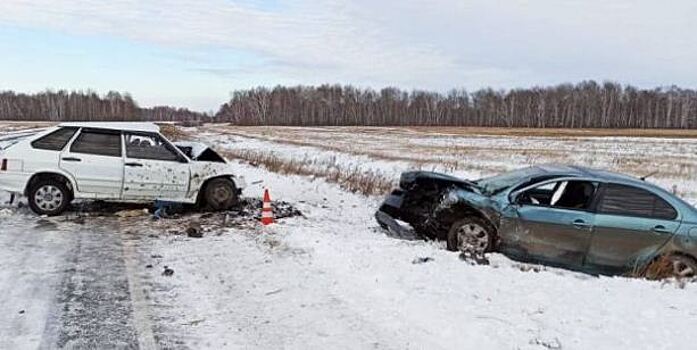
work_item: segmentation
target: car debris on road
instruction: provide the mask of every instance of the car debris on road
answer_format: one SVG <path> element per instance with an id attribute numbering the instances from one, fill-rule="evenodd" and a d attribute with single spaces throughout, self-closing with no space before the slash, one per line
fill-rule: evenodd
<path id="1" fill-rule="evenodd" d="M 199 222 L 197 221 L 192 221 L 189 225 L 185 231 L 188 237 L 197 238 L 202 238 L 203 236 L 203 231 Z"/>
<path id="2" fill-rule="evenodd" d="M 172 276 L 174 274 L 174 270 L 171 268 L 167 266 L 164 266 L 164 271 L 163 269 L 162 275 L 168 277 Z"/>

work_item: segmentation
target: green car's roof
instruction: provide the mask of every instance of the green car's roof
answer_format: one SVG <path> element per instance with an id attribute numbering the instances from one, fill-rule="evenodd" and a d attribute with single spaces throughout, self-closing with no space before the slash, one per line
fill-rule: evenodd
<path id="1" fill-rule="evenodd" d="M 586 167 L 552 164 L 546 164 L 533 167 L 540 170 L 540 173 L 546 173 L 567 176 L 576 176 L 589 177 L 627 183 L 646 184 L 646 182 L 638 178 L 627 175 L 604 170 L 590 168 Z"/>

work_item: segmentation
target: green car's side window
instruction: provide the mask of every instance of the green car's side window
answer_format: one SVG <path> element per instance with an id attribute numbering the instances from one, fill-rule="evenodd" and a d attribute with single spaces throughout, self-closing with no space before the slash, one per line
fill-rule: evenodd
<path id="1" fill-rule="evenodd" d="M 587 181 L 563 180 L 561 181 L 551 182 L 534 187 L 522 193 L 519 197 L 518 204 L 577 210 L 586 210 L 590 209 L 595 194 L 597 190 L 597 183 Z"/>
<path id="2" fill-rule="evenodd" d="M 603 214 L 640 217 L 651 218 L 663 220 L 673 220 L 677 218 L 678 214 L 676 210 L 668 203 L 658 196 L 646 190 L 631 186 L 616 184 L 607 184 L 605 188 L 603 197 L 600 200 L 598 206 L 598 212 Z"/>

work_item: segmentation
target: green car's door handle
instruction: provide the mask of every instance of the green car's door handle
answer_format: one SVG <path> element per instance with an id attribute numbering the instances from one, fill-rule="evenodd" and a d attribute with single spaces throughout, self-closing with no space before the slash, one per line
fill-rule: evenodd
<path id="1" fill-rule="evenodd" d="M 661 225 L 656 225 L 652 230 L 652 232 L 660 234 L 666 233 L 667 234 L 672 233 L 672 232 L 668 230 L 665 226 Z"/>
<path id="2" fill-rule="evenodd" d="M 576 220 L 572 222 L 572 224 L 575 227 L 579 229 L 583 229 L 593 226 L 583 220 L 579 219 Z"/>

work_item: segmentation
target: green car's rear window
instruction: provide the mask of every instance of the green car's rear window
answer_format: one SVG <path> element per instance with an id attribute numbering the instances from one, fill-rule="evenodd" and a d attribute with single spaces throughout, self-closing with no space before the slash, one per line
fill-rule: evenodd
<path id="1" fill-rule="evenodd" d="M 666 220 L 674 220 L 678 215 L 676 210 L 668 203 L 659 197 L 645 190 L 635 187 L 616 184 L 609 184 L 606 188 L 605 193 L 598 206 L 598 213 L 615 215 L 645 217 Z"/>

